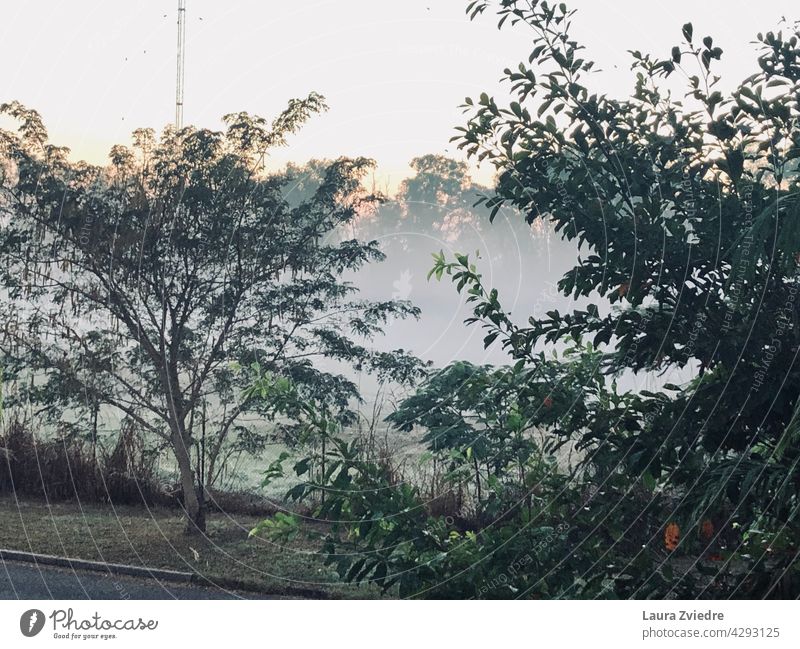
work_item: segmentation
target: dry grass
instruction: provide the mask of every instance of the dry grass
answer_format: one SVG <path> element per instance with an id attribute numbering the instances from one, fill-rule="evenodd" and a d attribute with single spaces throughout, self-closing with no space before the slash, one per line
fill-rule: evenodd
<path id="1" fill-rule="evenodd" d="M 0 434 L 0 493 L 23 495 L 27 497 L 61 501 L 78 498 L 85 502 L 113 502 L 119 504 L 171 504 L 175 501 L 159 484 L 156 473 L 156 454 L 147 448 L 142 433 L 128 423 L 122 425 L 114 446 L 107 450 L 99 446 L 93 447 L 79 436 L 65 433 L 48 437 L 38 435 L 24 422 L 15 419 Z"/>
<path id="2" fill-rule="evenodd" d="M 248 538 L 248 533 L 259 520 L 257 516 L 210 513 L 207 522 L 207 537 L 189 537 L 184 534 L 185 523 L 180 511 L 171 509 L 85 504 L 73 502 L 48 503 L 5 496 L 0 499 L 0 548 L 56 555 L 67 557 L 193 572 L 210 582 L 229 587 L 233 586 L 278 594 L 312 597 L 375 597 L 375 591 L 341 584 L 332 570 L 323 565 L 315 553 L 315 541 L 302 537 L 283 548 L 259 538 Z"/>

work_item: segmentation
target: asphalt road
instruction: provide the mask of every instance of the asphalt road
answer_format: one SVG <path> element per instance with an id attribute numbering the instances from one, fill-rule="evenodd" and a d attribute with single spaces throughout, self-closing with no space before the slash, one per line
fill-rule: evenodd
<path id="1" fill-rule="evenodd" d="M 235 592 L 186 584 L 95 572 L 77 571 L 62 568 L 7 561 L 0 561 L 0 599 L 61 599 L 65 600 L 170 599 L 261 599 L 265 596 L 252 593 Z"/>

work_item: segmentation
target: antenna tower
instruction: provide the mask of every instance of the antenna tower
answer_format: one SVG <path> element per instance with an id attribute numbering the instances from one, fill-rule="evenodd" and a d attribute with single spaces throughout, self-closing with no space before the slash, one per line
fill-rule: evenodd
<path id="1" fill-rule="evenodd" d="M 186 0 L 178 0 L 178 28 L 177 51 L 177 64 L 176 97 L 175 125 L 178 130 L 183 127 L 184 83 L 185 45 L 185 24 Z"/>

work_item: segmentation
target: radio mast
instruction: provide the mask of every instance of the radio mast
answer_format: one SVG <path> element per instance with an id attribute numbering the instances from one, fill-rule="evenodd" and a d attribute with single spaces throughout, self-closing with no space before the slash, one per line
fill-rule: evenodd
<path id="1" fill-rule="evenodd" d="M 185 48 L 185 24 L 186 0 L 178 0 L 178 27 L 177 50 L 177 68 L 176 91 L 175 125 L 178 130 L 183 127 L 184 80 Z"/>

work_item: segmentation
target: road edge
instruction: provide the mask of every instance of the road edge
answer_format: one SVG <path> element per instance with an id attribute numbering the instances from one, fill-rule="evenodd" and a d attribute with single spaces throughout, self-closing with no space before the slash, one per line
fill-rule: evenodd
<path id="1" fill-rule="evenodd" d="M 67 568 L 88 571 L 130 576 L 150 578 L 162 581 L 189 583 L 194 581 L 194 573 L 144 567 L 123 564 L 102 562 L 43 554 L 4 549 L 0 548 L 0 561 L 14 561 Z"/>
<path id="2" fill-rule="evenodd" d="M 208 588 L 227 589 L 270 595 L 279 595 L 308 599 L 331 599 L 331 594 L 323 590 L 293 586 L 271 589 L 264 588 L 257 584 L 244 580 L 206 576 L 199 573 L 160 569 L 124 564 L 102 562 L 6 549 L 0 548 L 0 561 L 12 561 L 71 569 L 152 579 L 195 585 Z"/>

